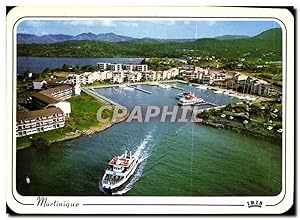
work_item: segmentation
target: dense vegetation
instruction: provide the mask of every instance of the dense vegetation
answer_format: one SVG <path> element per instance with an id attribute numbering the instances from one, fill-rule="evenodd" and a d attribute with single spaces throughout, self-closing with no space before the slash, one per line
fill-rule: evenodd
<path id="1" fill-rule="evenodd" d="M 68 41 L 60 43 L 50 44 L 18 44 L 18 56 L 68 57 L 157 57 L 161 58 L 168 57 L 177 57 L 192 56 L 196 57 L 203 56 L 214 56 L 221 59 L 229 60 L 235 60 L 240 58 L 244 58 L 248 60 L 257 60 L 258 58 L 262 61 L 274 61 L 281 60 L 281 29 L 276 28 L 268 30 L 259 35 L 251 38 L 223 40 L 211 39 L 201 39 L 191 42 L 164 42 L 148 39 L 121 42 L 85 41 Z"/>
<path id="2" fill-rule="evenodd" d="M 204 120 L 203 123 L 215 126 L 234 130 L 240 133 L 244 133 L 271 140 L 275 142 L 280 144 L 282 139 L 282 134 L 278 130 L 282 129 L 282 104 L 275 101 L 265 101 L 261 102 L 248 103 L 246 102 L 228 104 L 225 108 L 217 110 L 213 109 L 204 111 L 197 116 Z"/>

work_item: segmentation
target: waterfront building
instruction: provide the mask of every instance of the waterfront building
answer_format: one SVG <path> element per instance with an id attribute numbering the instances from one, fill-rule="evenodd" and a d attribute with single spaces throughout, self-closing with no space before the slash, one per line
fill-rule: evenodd
<path id="1" fill-rule="evenodd" d="M 256 94 L 262 96 L 268 96 L 270 93 L 271 84 L 266 81 L 261 79 L 258 79 L 253 77 L 249 77 L 245 80 L 240 81 L 240 84 L 243 90 L 243 93 Z"/>
<path id="2" fill-rule="evenodd" d="M 214 83 L 214 75 L 208 74 L 204 75 L 202 75 L 202 77 L 200 81 L 201 83 L 210 85 Z"/>
<path id="3" fill-rule="evenodd" d="M 75 88 L 70 86 L 68 85 L 63 85 L 56 87 L 39 92 L 32 95 L 32 100 L 33 106 L 34 106 L 38 109 L 45 109 L 53 107 L 59 107 L 64 113 L 64 115 L 68 116 L 71 112 L 71 106 L 69 102 L 64 100 L 71 98 L 72 95 L 75 94 L 75 91 L 73 91 L 73 88 L 75 89 Z M 76 95 L 80 94 L 77 86 L 76 89 Z"/>
<path id="4" fill-rule="evenodd" d="M 107 80 L 111 80 L 113 77 L 113 73 L 110 71 L 103 71 L 105 72 L 101 72 L 99 75 L 99 80 L 102 81 Z"/>
<path id="5" fill-rule="evenodd" d="M 179 75 L 183 77 L 184 79 L 189 81 L 193 80 L 197 80 L 199 81 L 201 80 L 203 75 L 208 74 L 208 70 L 204 69 L 200 67 L 195 67 L 192 65 L 185 65 L 181 67 L 179 71 Z"/>
<path id="6" fill-rule="evenodd" d="M 134 71 L 136 72 L 131 72 L 128 74 L 127 75 L 128 81 L 133 82 L 137 82 L 141 81 L 142 77 L 142 73 L 140 72 L 138 72 Z"/>
<path id="7" fill-rule="evenodd" d="M 239 82 L 243 81 L 247 80 L 248 76 L 242 74 L 237 72 L 237 73 L 234 74 L 233 78 L 237 83 L 241 83 Z"/>
<path id="8" fill-rule="evenodd" d="M 145 76 L 147 80 L 155 81 L 157 77 L 157 75 L 156 71 L 148 71 Z"/>
<path id="9" fill-rule="evenodd" d="M 56 107 L 51 107 L 53 108 L 49 108 L 40 110 L 25 112 L 17 112 L 16 127 L 16 136 L 19 137 L 30 135 L 41 132 L 43 132 L 55 129 L 61 128 L 65 126 L 65 117 L 64 113 L 61 109 Z"/>
<path id="10" fill-rule="evenodd" d="M 98 67 L 101 71 L 110 70 L 114 72 L 122 71 L 123 70 L 132 71 L 147 72 L 148 70 L 148 65 L 144 64 L 118 64 L 106 63 L 102 63 L 98 62 L 97 65 Z"/>
<path id="11" fill-rule="evenodd" d="M 44 89 L 47 85 L 47 81 L 43 79 L 41 80 L 34 80 L 32 83 L 32 88 L 35 90 L 40 90 Z"/>
<path id="12" fill-rule="evenodd" d="M 38 92 L 41 94 L 45 94 L 44 95 L 56 98 L 60 100 L 65 100 L 71 98 L 71 97 L 73 93 L 73 87 L 69 85 L 62 85 L 49 89 Z"/>
<path id="13" fill-rule="evenodd" d="M 80 79 L 80 75 L 78 74 L 69 74 L 66 79 L 66 84 L 79 84 L 81 83 Z"/>
<path id="14" fill-rule="evenodd" d="M 142 72 L 147 72 L 148 70 L 148 65 L 133 65 L 136 69 L 134 70 Z"/>

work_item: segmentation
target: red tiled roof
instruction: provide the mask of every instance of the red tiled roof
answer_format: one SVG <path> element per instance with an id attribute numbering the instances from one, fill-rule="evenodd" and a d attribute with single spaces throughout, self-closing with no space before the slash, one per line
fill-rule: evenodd
<path id="1" fill-rule="evenodd" d="M 63 112 L 60 108 L 54 107 L 52 108 L 44 109 L 40 110 L 24 112 L 17 112 L 17 121 L 26 120 L 36 119 L 36 118 L 40 117 L 44 117 L 51 116 L 51 115 L 63 113 Z"/>
<path id="2" fill-rule="evenodd" d="M 71 89 L 73 88 L 69 85 L 62 85 L 49 89 L 39 92 L 40 93 L 47 95 L 52 95 L 50 94 L 56 93 L 60 91 L 67 90 L 67 89 Z"/>
<path id="3" fill-rule="evenodd" d="M 60 100 L 50 95 L 48 95 L 38 92 L 39 93 L 35 93 L 31 96 L 33 97 L 40 100 L 45 103 L 48 104 L 52 104 L 60 102 Z"/>

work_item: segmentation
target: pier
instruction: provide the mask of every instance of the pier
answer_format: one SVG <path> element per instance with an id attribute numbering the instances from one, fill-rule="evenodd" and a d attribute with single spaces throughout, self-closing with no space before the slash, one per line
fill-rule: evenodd
<path id="1" fill-rule="evenodd" d="M 110 104 L 114 106 L 116 106 L 120 108 L 124 108 L 125 107 L 115 102 L 110 99 L 109 99 L 104 96 L 103 96 L 96 92 L 89 89 L 83 88 L 81 88 L 83 92 L 84 92 L 89 95 L 102 102 L 104 101 L 106 103 Z"/>
<path id="2" fill-rule="evenodd" d="M 152 92 L 139 88 L 135 87 L 133 87 L 134 89 L 148 94 L 152 94 Z"/>
<path id="3" fill-rule="evenodd" d="M 170 87 L 176 89 L 183 91 L 185 89 L 175 86 Z"/>

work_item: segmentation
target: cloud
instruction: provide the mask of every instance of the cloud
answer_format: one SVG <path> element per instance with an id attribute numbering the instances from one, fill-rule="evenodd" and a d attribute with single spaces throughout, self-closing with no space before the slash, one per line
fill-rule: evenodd
<path id="1" fill-rule="evenodd" d="M 127 27 L 137 27 L 138 25 L 138 23 L 132 22 L 121 22 L 120 24 Z"/>
<path id="2" fill-rule="evenodd" d="M 78 25 L 86 26 L 90 27 L 99 25 L 107 27 L 113 27 L 117 25 L 111 20 L 67 20 L 60 22 L 60 23 L 64 25 L 80 26 Z"/>
<path id="3" fill-rule="evenodd" d="M 212 26 L 216 24 L 216 21 L 207 21 L 207 25 L 210 26 Z"/>
<path id="4" fill-rule="evenodd" d="M 155 20 L 151 21 L 148 21 L 151 23 L 163 25 L 167 25 L 170 26 L 175 24 L 176 22 L 175 21 L 165 20 Z"/>
<path id="5" fill-rule="evenodd" d="M 104 20 L 100 21 L 100 22 L 102 26 L 110 27 L 114 27 L 117 25 L 111 20 Z"/>

